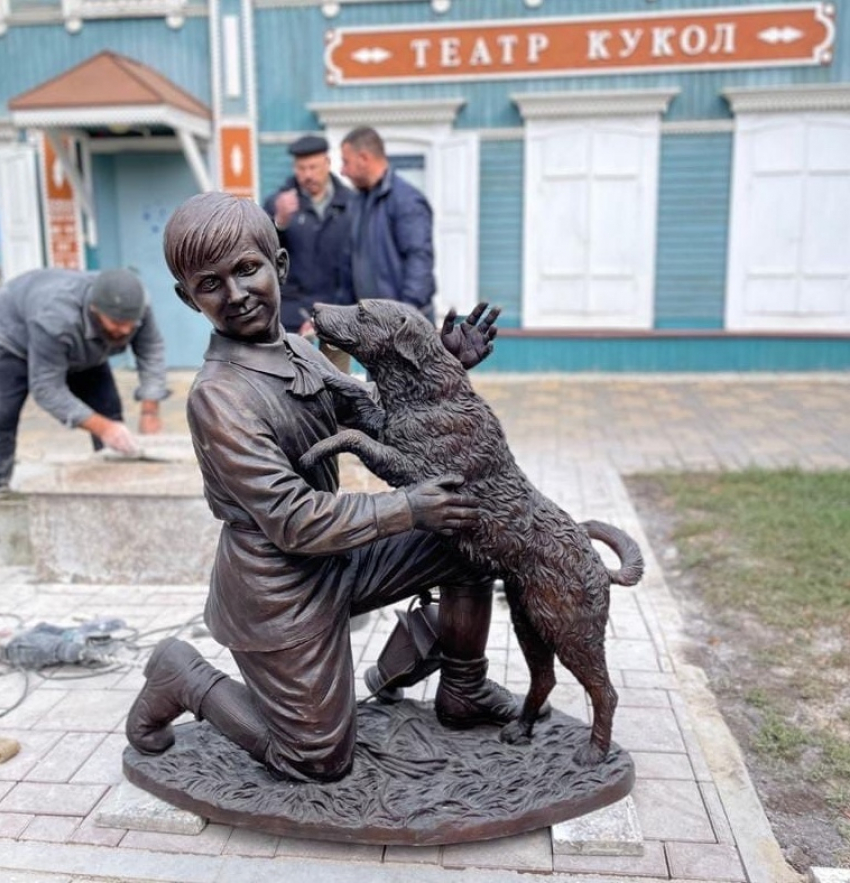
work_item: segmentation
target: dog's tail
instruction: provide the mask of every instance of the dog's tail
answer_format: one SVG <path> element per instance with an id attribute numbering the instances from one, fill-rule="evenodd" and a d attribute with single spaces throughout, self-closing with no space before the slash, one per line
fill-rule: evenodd
<path id="1" fill-rule="evenodd" d="M 635 586 L 643 576 L 644 568 L 644 561 L 638 545 L 627 533 L 612 525 L 591 519 L 580 524 L 592 539 L 602 541 L 615 552 L 620 560 L 621 566 L 618 570 L 608 569 L 611 582 L 623 586 Z"/>

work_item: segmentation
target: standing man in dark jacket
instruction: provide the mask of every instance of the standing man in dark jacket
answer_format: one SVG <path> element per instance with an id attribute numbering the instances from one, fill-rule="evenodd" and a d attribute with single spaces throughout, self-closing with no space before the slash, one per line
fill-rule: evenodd
<path id="1" fill-rule="evenodd" d="M 139 384 L 134 396 L 141 404 L 139 431 L 144 434 L 160 432 L 159 402 L 167 396 L 164 345 L 139 276 L 126 269 L 86 272 L 60 269 L 32 270 L 7 282 L 0 290 L 0 493 L 8 489 L 13 467 L 19 416 L 29 392 L 40 406 L 67 427 L 79 427 L 91 433 L 95 449 L 108 447 L 124 453 L 134 453 L 139 446 L 122 419 L 122 407 L 108 359 L 130 347 L 136 356 Z"/>
<path id="2" fill-rule="evenodd" d="M 327 140 L 320 136 L 305 135 L 290 145 L 289 152 L 293 157 L 293 175 L 286 180 L 280 189 L 265 200 L 264 207 L 277 228 L 280 245 L 287 250 L 290 261 L 289 275 L 281 290 L 281 319 L 286 332 L 309 336 L 313 333 L 310 316 L 314 302 L 337 303 L 341 288 L 340 270 L 350 235 L 350 204 L 353 194 L 331 171 Z M 349 355 L 327 344 L 320 344 L 320 349 L 339 369 L 348 372 Z"/>
<path id="3" fill-rule="evenodd" d="M 345 301 L 372 298 L 394 299 L 414 306 L 434 322 L 433 296 L 436 290 L 432 233 L 433 219 L 431 207 L 423 194 L 394 172 L 387 159 L 383 141 L 374 128 L 358 127 L 349 132 L 342 142 L 342 172 L 358 190 L 352 205 L 350 255 L 345 264 Z"/>

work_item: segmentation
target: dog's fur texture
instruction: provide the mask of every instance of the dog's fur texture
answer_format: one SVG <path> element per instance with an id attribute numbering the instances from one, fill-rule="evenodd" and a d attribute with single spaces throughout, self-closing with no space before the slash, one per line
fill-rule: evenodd
<path id="1" fill-rule="evenodd" d="M 346 451 L 358 455 L 369 469 L 393 486 L 401 487 L 448 474 L 460 474 L 465 479 L 461 491 L 481 500 L 480 519 L 475 527 L 449 538 L 474 565 L 503 580 L 516 633 L 530 671 L 531 683 L 519 717 L 504 728 L 500 737 L 510 743 L 527 743 L 539 711 L 555 684 L 554 655 L 577 679 L 592 698 L 593 720 L 590 742 L 580 749 L 578 760 L 588 766 L 603 760 L 609 748 L 617 695 L 609 679 L 604 650 L 610 584 L 635 585 L 643 573 L 643 561 L 637 544 L 620 529 L 598 522 L 578 523 L 538 491 L 516 465 L 499 422 L 487 404 L 475 393 L 460 362 L 446 351 L 435 328 L 414 309 L 393 301 L 373 300 L 346 307 L 318 305 L 313 318 L 319 337 L 349 353 L 368 369 L 380 393 L 384 414 L 372 415 L 371 428 L 384 421 L 379 441 L 356 429 L 346 429 L 314 446 L 301 460 L 301 467 L 309 468 L 325 457 Z M 590 539 L 601 540 L 616 552 L 622 564 L 618 571 L 607 570 Z"/>

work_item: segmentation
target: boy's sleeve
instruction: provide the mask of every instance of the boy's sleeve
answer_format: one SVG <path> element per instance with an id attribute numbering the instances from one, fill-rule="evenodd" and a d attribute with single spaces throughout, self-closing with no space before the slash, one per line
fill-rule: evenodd
<path id="1" fill-rule="evenodd" d="M 226 521 L 231 517 L 235 522 L 246 515 L 282 551 L 292 554 L 337 554 L 383 537 L 412 529 L 412 515 L 404 491 L 342 494 L 314 490 L 291 464 L 267 422 L 259 416 L 263 410 L 262 400 L 252 401 L 246 395 L 250 387 L 201 383 L 193 390 L 188 409 L 189 424 L 205 479 L 206 491 L 215 512 Z M 297 432 L 298 428 L 294 423 L 290 431 Z"/>

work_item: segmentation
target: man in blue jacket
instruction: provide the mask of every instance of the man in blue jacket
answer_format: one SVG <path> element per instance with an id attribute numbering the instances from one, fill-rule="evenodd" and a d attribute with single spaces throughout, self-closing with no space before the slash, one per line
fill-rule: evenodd
<path id="1" fill-rule="evenodd" d="M 434 322 L 433 296 L 436 290 L 432 233 L 433 219 L 431 207 L 423 194 L 393 171 L 386 156 L 383 140 L 373 128 L 359 127 L 349 132 L 342 142 L 342 172 L 358 190 L 352 202 L 350 256 L 345 263 L 345 294 L 342 301 L 375 298 L 393 299 L 413 305 Z"/>
<path id="2" fill-rule="evenodd" d="M 288 253 L 290 261 L 289 275 L 281 290 L 281 319 L 286 332 L 308 336 L 312 335 L 311 312 L 315 302 L 336 303 L 342 287 L 340 274 L 350 235 L 350 216 L 349 207 L 353 194 L 331 171 L 326 138 L 314 135 L 304 135 L 289 146 L 294 172 L 279 189 L 265 200 L 264 208 L 275 224 L 280 244 Z M 327 344 L 320 344 L 320 350 L 341 370 L 347 373 L 350 361 L 347 354 Z"/>

